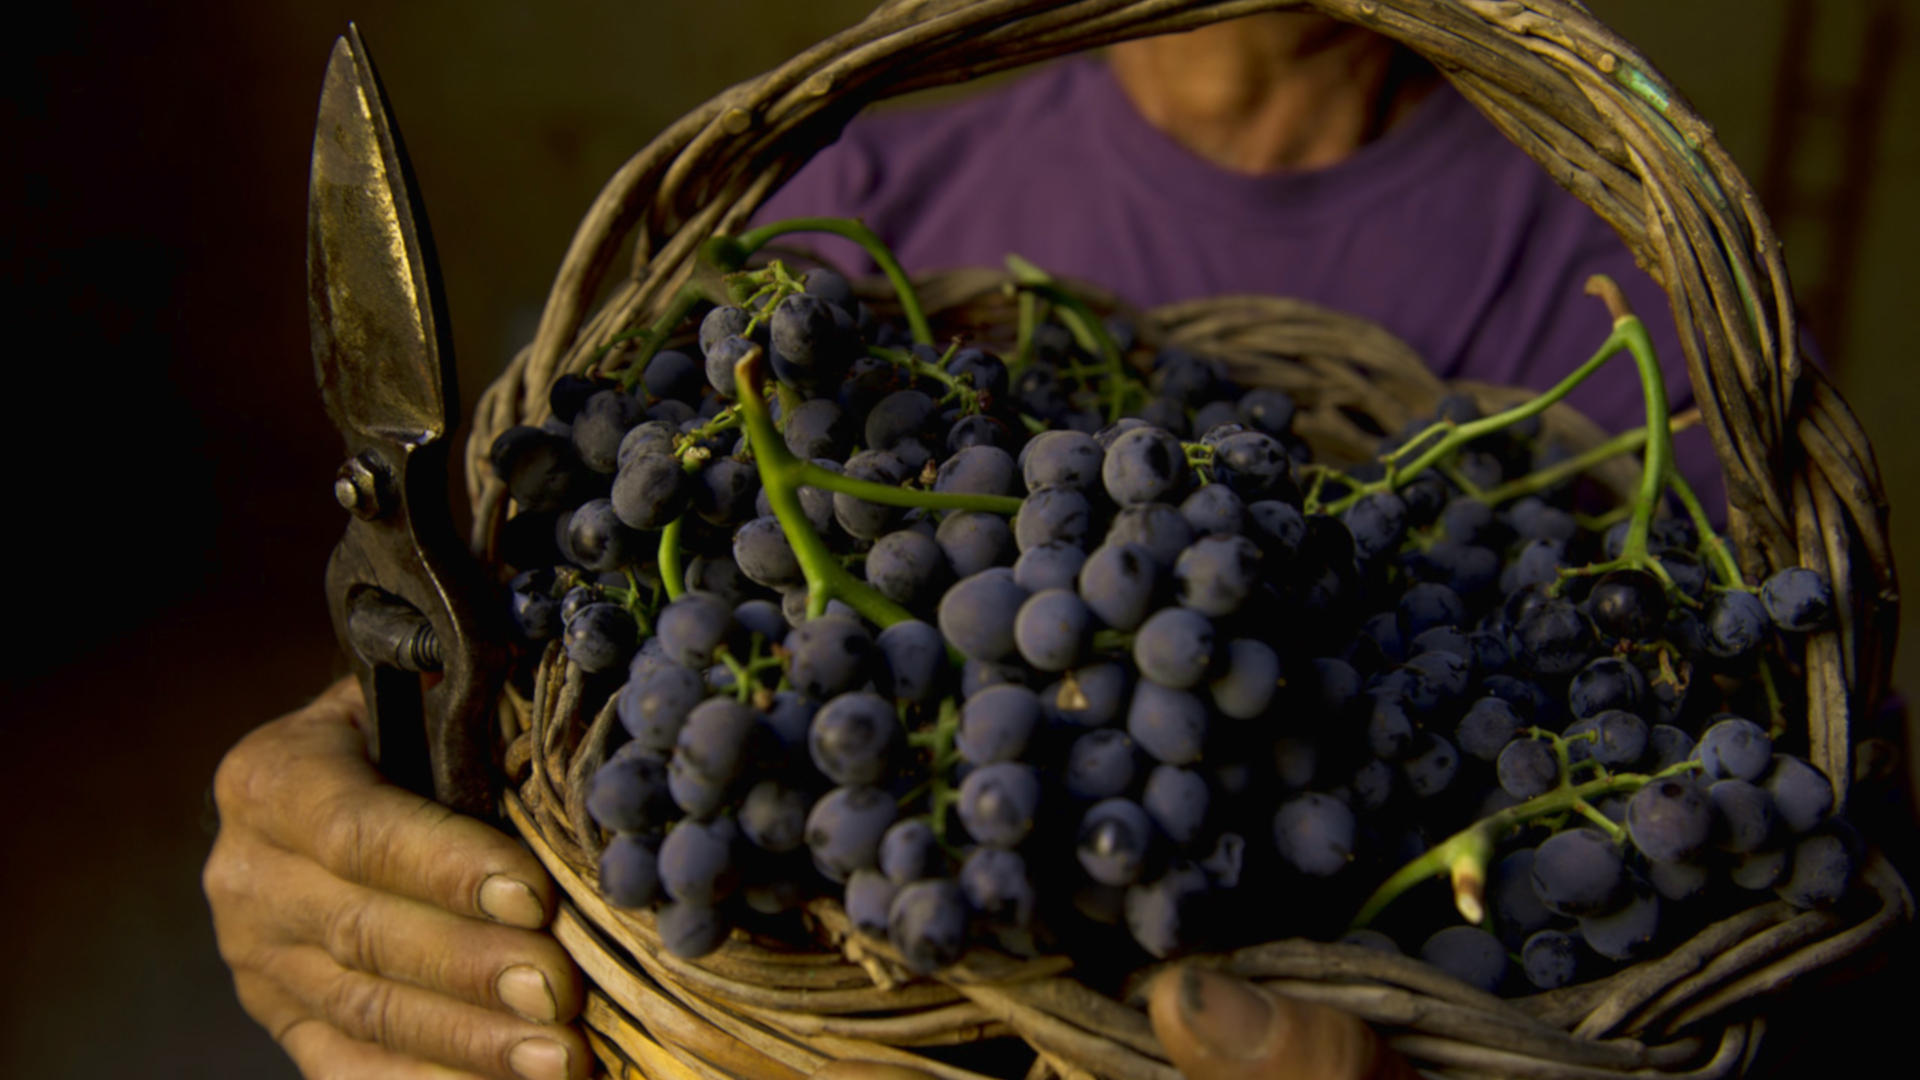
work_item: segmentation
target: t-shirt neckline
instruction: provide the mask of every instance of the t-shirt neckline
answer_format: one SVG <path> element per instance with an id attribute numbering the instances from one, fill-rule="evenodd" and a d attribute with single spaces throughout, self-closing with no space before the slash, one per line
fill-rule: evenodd
<path id="1" fill-rule="evenodd" d="M 1254 175 L 1229 171 L 1205 159 L 1154 126 L 1141 115 L 1102 58 L 1082 58 L 1069 62 L 1083 68 L 1080 79 L 1089 131 L 1107 158 L 1104 164 L 1150 189 L 1156 198 L 1174 201 L 1193 212 L 1232 221 L 1238 227 L 1292 228 L 1392 194 L 1396 188 L 1418 182 L 1446 157 L 1459 111 L 1472 108 L 1449 83 L 1436 87 L 1404 121 L 1341 162 L 1322 168 Z"/>

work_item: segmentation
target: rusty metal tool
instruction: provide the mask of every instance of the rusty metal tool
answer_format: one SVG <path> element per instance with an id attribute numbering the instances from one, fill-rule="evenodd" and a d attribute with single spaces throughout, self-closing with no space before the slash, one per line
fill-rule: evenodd
<path id="1" fill-rule="evenodd" d="M 326 586 L 335 631 L 367 694 L 369 742 L 375 761 L 392 780 L 464 812 L 491 817 L 497 788 L 496 742 L 491 711 L 504 658 L 494 585 L 455 535 L 447 482 L 448 448 L 458 405 L 449 329 L 431 237 L 396 127 L 359 31 L 351 26 L 332 51 L 320 99 L 311 166 L 308 214 L 308 286 L 314 368 L 326 409 L 345 440 L 347 457 L 336 478 L 334 494 L 351 519 L 327 567 Z"/>

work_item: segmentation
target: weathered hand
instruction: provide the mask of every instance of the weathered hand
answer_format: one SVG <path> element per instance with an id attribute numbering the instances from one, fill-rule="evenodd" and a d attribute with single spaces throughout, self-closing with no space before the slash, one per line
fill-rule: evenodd
<path id="1" fill-rule="evenodd" d="M 1384 1046 L 1376 1034 L 1356 1016 L 1327 1007 L 1278 996 L 1247 982 L 1189 964 L 1162 975 L 1149 989 L 1149 1016 L 1156 1036 L 1186 1080 L 1411 1080 L 1416 1075 L 1408 1064 Z M 932 1080 L 927 1074 L 908 1068 L 864 1062 L 834 1062 L 813 1073 L 813 1080 Z"/>
<path id="2" fill-rule="evenodd" d="M 252 731 L 225 756 L 214 781 L 221 826 L 202 878 L 222 955 L 233 970 L 239 1001 L 311 1078 L 488 1076 L 551 1080 L 586 1077 L 591 1057 L 579 1033 L 565 1025 L 579 1012 L 583 995 L 580 976 L 559 944 L 541 931 L 554 905 L 553 886 L 535 858 L 509 836 L 385 782 L 371 764 L 357 720 L 365 713 L 358 683 L 344 679 L 308 706 Z"/>

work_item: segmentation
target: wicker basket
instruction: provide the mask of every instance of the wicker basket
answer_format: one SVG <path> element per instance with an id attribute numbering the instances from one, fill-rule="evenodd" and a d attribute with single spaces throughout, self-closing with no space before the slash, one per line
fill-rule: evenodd
<path id="1" fill-rule="evenodd" d="M 1310 6 L 1399 40 L 1429 59 L 1519 145 L 1612 224 L 1670 296 L 1702 415 L 1727 476 L 1731 529 L 1749 576 L 1793 564 L 1826 572 L 1835 585 L 1839 626 L 1807 640 L 1804 666 L 1809 757 L 1843 790 L 1851 771 L 1851 718 L 1873 707 L 1884 690 L 1897 610 L 1882 489 L 1866 438 L 1826 377 L 1801 364 L 1784 264 L 1754 194 L 1705 126 L 1632 48 L 1567 0 L 1227 0 L 1215 4 L 1167 0 L 891 0 L 858 25 L 687 115 L 617 173 L 578 228 L 534 340 L 483 398 L 467 460 L 477 548 L 487 551 L 507 512 L 504 490 L 484 466 L 484 450 L 507 425 L 541 419 L 553 377 L 582 369 L 615 334 L 659 312 L 688 275 L 701 240 L 740 227 L 762 200 L 869 101 L 1139 36 L 1178 30 L 1259 11 Z M 1033 1076 L 1173 1078 L 1138 1002 L 1098 993 L 1076 980 L 1065 957 L 1021 962 L 980 953 L 937 979 L 908 980 L 885 946 L 850 934 L 838 905 L 820 900 L 809 911 L 829 948 L 737 938 L 712 957 L 689 963 L 661 950 L 650 916 L 615 910 L 600 900 L 594 881 L 599 834 L 584 810 L 585 781 L 603 758 L 614 717 L 555 649 L 542 661 L 531 700 L 509 695 L 502 708 L 510 779 L 507 814 L 567 893 L 555 931 L 593 984 L 586 1019 L 596 1051 L 612 1075 L 800 1077 L 836 1057 L 892 1061 L 950 1077 L 981 1075 L 925 1054 L 929 1046 L 1024 1041 Z M 1668 954 L 1599 981 L 1519 1000 L 1501 1000 L 1464 987 L 1418 962 L 1336 945 L 1283 941 L 1213 958 L 1222 968 L 1364 1015 L 1416 1064 L 1448 1075 L 1613 1076 L 1635 1071 L 1719 1077 L 1743 1066 L 1758 1022 L 1746 1002 L 1861 949 L 1913 913 L 1900 877 L 1875 857 L 1858 902 L 1836 911 L 1800 912 L 1772 901 L 1715 924 Z M 1149 335 L 1228 358 L 1242 379 L 1286 386 L 1305 406 L 1300 428 L 1324 450 L 1366 446 L 1356 412 L 1391 431 L 1443 392 L 1414 354 L 1379 328 L 1295 302 L 1228 297 L 1146 313 Z M 928 304 L 961 319 L 995 295 L 991 279 L 956 274 L 928 284 Z M 634 266 L 590 316 L 618 249 L 634 236 Z"/>

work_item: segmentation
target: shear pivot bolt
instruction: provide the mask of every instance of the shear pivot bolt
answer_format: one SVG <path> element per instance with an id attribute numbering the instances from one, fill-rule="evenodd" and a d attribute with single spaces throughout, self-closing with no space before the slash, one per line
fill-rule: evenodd
<path id="1" fill-rule="evenodd" d="M 343 464 L 338 472 L 334 486 L 335 498 L 341 506 L 362 520 L 370 520 L 379 516 L 383 511 L 381 492 L 380 475 L 372 465 L 359 456 Z"/>

